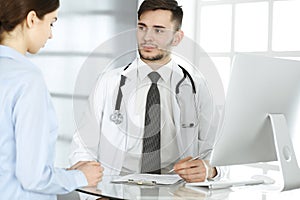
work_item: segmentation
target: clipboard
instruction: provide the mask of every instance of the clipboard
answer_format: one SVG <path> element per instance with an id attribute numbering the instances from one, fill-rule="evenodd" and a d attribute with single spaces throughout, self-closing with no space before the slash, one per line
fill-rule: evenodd
<path id="1" fill-rule="evenodd" d="M 123 183 L 141 185 L 148 185 L 152 186 L 157 185 L 170 185 L 178 183 L 182 181 L 182 178 L 176 174 L 171 174 L 173 175 L 167 174 L 158 175 L 154 174 L 131 174 L 123 176 L 111 181 L 113 183 Z"/>

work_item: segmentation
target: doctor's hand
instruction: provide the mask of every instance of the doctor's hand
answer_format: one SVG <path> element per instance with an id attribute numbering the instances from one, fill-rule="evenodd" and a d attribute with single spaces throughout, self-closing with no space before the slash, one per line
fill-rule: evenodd
<path id="1" fill-rule="evenodd" d="M 187 182 L 202 182 L 206 180 L 208 178 L 212 178 L 216 176 L 217 172 L 215 167 L 210 166 L 208 161 L 204 160 L 192 160 L 191 161 L 192 157 L 187 157 L 177 162 L 174 166 L 174 171 L 182 178 Z"/>
<path id="2" fill-rule="evenodd" d="M 81 161 L 77 163 L 68 169 L 73 170 L 79 170 L 83 172 L 87 180 L 88 184 L 88 186 L 97 186 L 98 182 L 100 182 L 102 179 L 103 175 L 103 171 L 104 169 L 99 162 L 93 161 Z"/>

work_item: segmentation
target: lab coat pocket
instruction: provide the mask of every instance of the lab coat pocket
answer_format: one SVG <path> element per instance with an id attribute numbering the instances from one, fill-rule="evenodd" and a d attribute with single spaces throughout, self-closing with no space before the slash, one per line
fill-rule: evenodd
<path id="1" fill-rule="evenodd" d="M 197 128 L 193 128 L 195 127 L 191 128 L 181 128 L 181 140 L 184 152 L 187 152 L 187 156 L 193 155 L 198 151 L 194 151 L 196 150 L 198 145 L 197 144 L 198 139 Z"/>
<path id="2" fill-rule="evenodd" d="M 185 128 L 191 128 L 196 127 L 198 122 L 197 118 L 197 114 L 196 112 L 197 110 L 195 104 L 195 96 L 190 85 L 188 84 L 182 84 L 182 86 L 181 86 L 178 94 L 177 95 L 177 100 L 179 105 L 180 111 L 180 122 L 182 127 Z"/>

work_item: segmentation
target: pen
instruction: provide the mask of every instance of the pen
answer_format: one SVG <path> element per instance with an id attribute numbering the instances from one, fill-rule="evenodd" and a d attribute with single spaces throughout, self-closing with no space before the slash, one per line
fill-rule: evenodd
<path id="1" fill-rule="evenodd" d="M 199 159 L 202 159 L 206 157 L 212 150 L 213 149 L 208 149 L 206 150 L 199 155 L 188 160 L 187 162 L 192 161 Z M 169 171 L 168 172 L 168 173 L 172 173 L 174 170 L 174 168 Z"/>

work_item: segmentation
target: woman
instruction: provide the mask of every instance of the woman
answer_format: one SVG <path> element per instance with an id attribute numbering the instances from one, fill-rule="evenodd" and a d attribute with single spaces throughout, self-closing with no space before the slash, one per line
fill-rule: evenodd
<path id="1" fill-rule="evenodd" d="M 69 169 L 64 169 L 54 168 L 54 152 L 55 142 L 57 135 L 58 125 L 51 99 L 42 76 L 40 70 L 24 56 L 27 52 L 35 54 L 40 48 L 44 46 L 47 40 L 52 38 L 51 26 L 57 19 L 57 10 L 59 6 L 59 0 L 0 0 L 0 112 L 0 191 L 1 199 L 27 199 L 33 200 L 56 199 L 56 194 L 62 194 L 67 193 L 79 187 L 88 186 L 94 186 L 101 180 L 103 168 L 96 162 L 81 162 L 76 164 Z"/>

